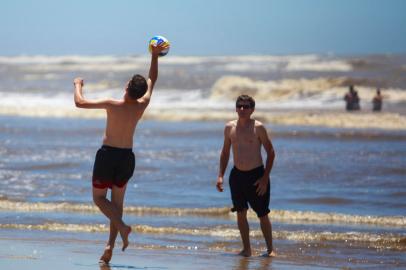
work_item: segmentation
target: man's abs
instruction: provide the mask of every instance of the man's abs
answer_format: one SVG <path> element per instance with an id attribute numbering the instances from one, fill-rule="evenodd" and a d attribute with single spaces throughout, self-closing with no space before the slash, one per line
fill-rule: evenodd
<path id="1" fill-rule="evenodd" d="M 263 163 L 261 155 L 255 154 L 247 155 L 234 153 L 233 155 L 235 167 L 242 171 L 248 171 L 256 168 L 263 165 Z"/>

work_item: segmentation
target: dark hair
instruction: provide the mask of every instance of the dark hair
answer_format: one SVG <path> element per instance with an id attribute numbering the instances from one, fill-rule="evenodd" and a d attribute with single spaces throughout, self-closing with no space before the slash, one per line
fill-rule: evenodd
<path id="1" fill-rule="evenodd" d="M 239 102 L 244 101 L 248 101 L 251 107 L 251 108 L 255 108 L 255 101 L 251 96 L 245 95 L 240 95 L 239 97 L 238 95 L 236 102 L 236 106 Z"/>
<path id="2" fill-rule="evenodd" d="M 146 93 L 147 89 L 148 88 L 147 83 L 144 77 L 138 74 L 137 74 L 132 77 L 128 84 L 128 92 L 129 96 L 133 99 L 137 99 L 142 97 Z"/>

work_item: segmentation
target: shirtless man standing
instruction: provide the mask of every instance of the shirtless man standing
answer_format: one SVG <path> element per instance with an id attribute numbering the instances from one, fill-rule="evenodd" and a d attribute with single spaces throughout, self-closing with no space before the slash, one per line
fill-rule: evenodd
<path id="1" fill-rule="evenodd" d="M 231 121 L 226 124 L 224 132 L 224 144 L 221 152 L 219 173 L 216 186 L 219 192 L 223 192 L 223 177 L 229 160 L 230 148 L 232 148 L 234 163 L 234 168 L 230 171 L 229 182 L 233 205 L 232 212 L 237 211 L 237 221 L 243 245 L 243 250 L 238 254 L 247 257 L 251 257 L 251 249 L 249 237 L 249 226 L 247 218 L 248 203 L 256 213 L 260 221 L 261 229 L 267 245 L 267 256 L 274 257 L 276 254 L 273 247 L 272 238 L 272 227 L 268 216 L 269 212 L 270 192 L 270 174 L 275 156 L 274 150 L 265 128 L 262 123 L 250 118 L 255 108 L 255 102 L 252 97 L 246 95 L 242 95 L 237 98 L 236 105 L 236 111 L 238 114 L 238 120 Z M 263 146 L 267 154 L 266 162 L 264 167 L 261 152 L 261 146 Z"/>
<path id="2" fill-rule="evenodd" d="M 152 48 L 151 63 L 149 73 L 149 77 L 146 81 L 142 75 L 134 75 L 127 84 L 123 98 L 119 100 L 114 99 L 92 100 L 88 100 L 82 95 L 83 78 L 74 78 L 74 100 L 77 107 L 88 109 L 106 109 L 107 117 L 105 132 L 102 146 L 97 152 L 93 169 L 92 185 L 93 201 L 110 221 L 110 230 L 109 239 L 103 254 L 100 259 L 101 262 L 107 263 L 111 260 L 117 234 L 120 233 L 123 242 L 122 251 L 126 249 L 129 244 L 129 235 L 131 231 L 131 227 L 124 223 L 122 219 L 124 198 L 127 183 L 132 176 L 135 166 L 135 157 L 132 151 L 133 143 L 133 137 L 137 124 L 144 112 L 150 101 L 153 89 L 158 76 L 158 54 L 167 47 L 160 45 Z M 111 200 L 107 200 L 107 192 L 110 187 L 111 191 Z"/>

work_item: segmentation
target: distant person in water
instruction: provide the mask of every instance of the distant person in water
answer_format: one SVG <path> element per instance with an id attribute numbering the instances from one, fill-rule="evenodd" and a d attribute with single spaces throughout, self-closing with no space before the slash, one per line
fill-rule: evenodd
<path id="1" fill-rule="evenodd" d="M 355 90 L 353 85 L 350 85 L 349 87 L 349 91 L 344 97 L 345 102 L 346 100 L 346 109 L 347 111 L 360 110 L 360 99 L 356 90 Z"/>
<path id="2" fill-rule="evenodd" d="M 82 78 L 74 78 L 74 100 L 77 107 L 88 109 L 105 109 L 107 114 L 106 127 L 104 135 L 102 147 L 98 150 L 96 155 L 93 169 L 92 184 L 93 201 L 110 221 L 110 230 L 109 239 L 103 254 L 100 259 L 100 262 L 107 263 L 111 260 L 116 238 L 119 232 L 123 243 L 122 252 L 129 246 L 129 235 L 131 232 L 131 227 L 122 221 L 124 199 L 127 183 L 133 174 L 135 166 L 135 157 L 132 150 L 133 144 L 133 136 L 138 122 L 142 116 L 150 101 L 153 89 L 158 76 L 158 55 L 166 47 L 159 45 L 152 49 L 151 62 L 149 72 L 149 76 L 147 80 L 141 75 L 134 75 L 127 84 L 123 98 L 119 100 L 113 99 L 91 100 L 85 98 L 82 93 L 82 88 L 84 83 Z M 107 200 L 107 195 L 108 189 L 111 189 L 111 199 Z"/>
<path id="3" fill-rule="evenodd" d="M 372 101 L 373 108 L 371 109 L 376 112 L 377 112 L 382 110 L 383 98 L 383 97 L 379 88 L 376 91 L 376 95 L 374 97 Z"/>
<path id="4" fill-rule="evenodd" d="M 238 119 L 227 123 L 224 130 L 224 141 L 220 157 L 220 161 L 219 172 L 216 187 L 219 192 L 223 192 L 223 179 L 229 159 L 231 148 L 233 153 L 234 166 L 230 173 L 229 182 L 233 206 L 232 211 L 237 213 L 237 221 L 243 245 L 243 250 L 238 254 L 247 257 L 252 255 L 249 237 L 249 226 L 247 218 L 248 204 L 253 209 L 259 218 L 261 229 L 267 245 L 267 256 L 275 256 L 276 254 L 273 246 L 272 231 L 271 223 L 268 216 L 269 212 L 270 192 L 270 175 L 275 157 L 274 149 L 266 129 L 262 123 L 254 119 L 250 118 L 255 109 L 255 100 L 251 97 L 246 95 L 242 95 L 237 98 L 236 105 L 236 111 L 238 115 Z M 264 167 L 261 151 L 262 146 L 264 147 L 267 157 Z"/>

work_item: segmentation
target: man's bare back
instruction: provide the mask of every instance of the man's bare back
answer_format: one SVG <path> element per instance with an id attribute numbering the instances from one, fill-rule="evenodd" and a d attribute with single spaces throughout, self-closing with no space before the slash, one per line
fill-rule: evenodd
<path id="1" fill-rule="evenodd" d="M 159 44 L 151 48 L 151 63 L 147 81 L 143 76 L 138 74 L 134 75 L 130 81 L 128 81 L 123 98 L 119 100 L 109 98 L 100 100 L 90 100 L 84 97 L 82 91 L 84 84 L 83 79 L 79 77 L 74 79 L 74 98 L 75 104 L 78 108 L 93 109 L 105 109 L 107 114 L 106 127 L 102 146 L 97 152 L 93 168 L 92 183 L 92 194 L 94 203 L 98 206 L 101 211 L 110 221 L 110 226 L 109 239 L 100 260 L 103 263 L 109 263 L 112 257 L 117 235 L 120 234 L 122 241 L 122 252 L 129 246 L 129 236 L 131 232 L 131 226 L 125 224 L 122 218 L 123 214 L 124 199 L 127 183 L 133 175 L 135 167 L 135 156 L 132 150 L 134 132 L 138 123 L 150 101 L 153 89 L 158 76 L 158 56 L 168 45 Z M 107 195 L 108 189 L 111 189 L 111 200 L 107 199 Z"/>
<path id="2" fill-rule="evenodd" d="M 141 117 L 147 106 L 147 102 L 128 101 L 124 100 L 113 100 L 106 110 L 107 112 L 107 117 L 105 133 L 103 139 L 103 144 L 115 147 L 122 148 L 132 148 L 133 144 L 133 138 L 135 129 Z"/>

